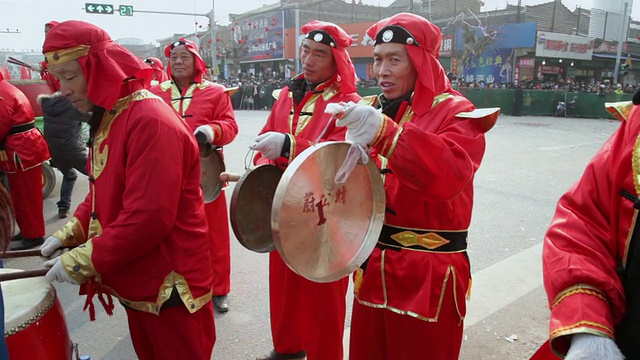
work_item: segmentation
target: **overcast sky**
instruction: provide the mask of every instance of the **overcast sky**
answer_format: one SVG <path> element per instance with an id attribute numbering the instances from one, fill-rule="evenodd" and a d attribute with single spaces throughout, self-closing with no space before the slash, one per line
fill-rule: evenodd
<path id="1" fill-rule="evenodd" d="M 196 21 L 205 28 L 209 21 L 203 17 L 134 13 L 133 17 L 121 16 L 117 14 L 110 15 L 88 14 L 82 9 L 87 1 L 69 0 L 0 0 L 0 30 L 19 30 L 19 34 L 0 33 L 0 48 L 25 49 L 41 49 L 43 38 L 43 24 L 51 20 L 63 20 L 76 19 L 91 22 L 103 28 L 115 39 L 126 37 L 135 37 L 143 39 L 147 43 L 155 43 L 157 39 L 163 38 L 173 34 L 193 32 L 197 28 Z M 215 9 L 216 19 L 219 24 L 228 24 L 228 13 L 241 13 L 252 9 L 259 5 L 276 3 L 277 0 L 117 0 L 123 2 L 99 1 L 95 3 L 113 4 L 116 8 L 120 5 L 134 5 L 134 10 L 160 11 L 190 13 L 206 13 L 210 11 L 213 1 L 215 1 Z M 516 4 L 518 0 L 484 0 L 485 4 L 484 11 L 504 8 L 507 3 Z M 573 11 L 578 4 L 586 8 L 591 7 L 594 1 L 612 2 L 615 0 L 563 0 L 564 4 Z M 365 4 L 386 6 L 394 0 L 362 0 Z M 523 5 L 528 5 L 547 2 L 552 0 L 522 0 Z M 640 5 L 634 7 L 632 16 L 636 19 L 640 19 Z"/>

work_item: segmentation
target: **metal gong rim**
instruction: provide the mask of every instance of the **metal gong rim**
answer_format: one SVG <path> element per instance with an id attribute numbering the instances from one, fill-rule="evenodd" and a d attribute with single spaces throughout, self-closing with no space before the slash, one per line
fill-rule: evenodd
<path id="1" fill-rule="evenodd" d="M 230 202 L 230 220 L 233 231 L 241 245 L 249 250 L 260 253 L 268 253 L 275 249 L 271 228 L 271 212 L 274 195 L 283 171 L 276 166 L 264 164 L 245 173 L 235 185 Z"/>
<path id="2" fill-rule="evenodd" d="M 200 183 L 203 194 L 204 202 L 209 203 L 215 200 L 219 195 L 223 189 L 224 183 L 220 178 L 220 174 L 225 171 L 225 164 L 219 151 L 209 145 L 206 149 L 202 150 L 200 156 L 201 170 Z"/>
<path id="3" fill-rule="evenodd" d="M 334 180 L 336 173 L 343 163 L 350 147 L 350 142 L 324 142 L 305 150 L 292 161 L 284 172 L 276 190 L 271 215 L 271 225 L 275 246 L 283 260 L 293 271 L 309 280 L 316 282 L 332 282 L 349 275 L 366 260 L 376 245 L 384 220 L 385 198 L 384 186 L 378 169 L 372 160 L 364 164 L 358 164 L 344 184 L 336 184 Z"/>

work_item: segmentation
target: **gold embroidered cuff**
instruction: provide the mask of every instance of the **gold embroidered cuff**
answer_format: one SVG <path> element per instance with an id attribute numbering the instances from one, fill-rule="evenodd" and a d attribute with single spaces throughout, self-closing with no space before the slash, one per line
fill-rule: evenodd
<path id="1" fill-rule="evenodd" d="M 87 279 L 98 274 L 97 273 L 91 260 L 93 249 L 92 241 L 90 240 L 84 244 L 80 245 L 72 250 L 60 256 L 60 260 L 64 268 L 70 276 L 79 283 L 83 283 Z"/>
<path id="2" fill-rule="evenodd" d="M 83 227 L 78 218 L 74 217 L 69 221 L 59 230 L 52 235 L 61 240 L 64 247 L 73 247 L 84 243 L 87 239 L 85 235 Z"/>
<path id="3" fill-rule="evenodd" d="M 45 61 L 47 65 L 57 64 L 77 59 L 88 54 L 91 46 L 85 45 L 79 45 L 74 47 L 63 49 L 45 53 Z"/>
<path id="4" fill-rule="evenodd" d="M 393 120 L 390 120 L 386 115 L 382 114 L 381 115 L 381 119 L 382 119 L 378 127 L 378 129 L 370 145 L 375 147 L 383 139 L 386 134 L 388 123 Z"/>
<path id="5" fill-rule="evenodd" d="M 577 284 L 564 290 L 557 294 L 554 300 L 552 305 L 552 309 L 554 308 L 565 299 L 572 295 L 581 294 L 593 295 L 599 298 L 603 301 L 608 304 L 609 300 L 605 297 L 603 293 L 596 288 L 592 286 L 585 284 Z"/>

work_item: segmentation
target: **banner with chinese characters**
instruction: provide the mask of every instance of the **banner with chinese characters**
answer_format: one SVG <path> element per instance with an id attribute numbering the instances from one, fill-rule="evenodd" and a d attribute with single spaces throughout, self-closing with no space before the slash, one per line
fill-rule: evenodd
<path id="1" fill-rule="evenodd" d="M 472 55 L 462 64 L 463 68 L 463 80 L 469 83 L 482 81 L 486 84 L 499 83 L 509 83 L 513 82 L 513 59 L 512 61 L 513 50 L 509 49 L 495 49 L 493 50 L 487 50 L 479 57 Z"/>
<path id="2" fill-rule="evenodd" d="M 231 28 L 233 39 L 236 45 L 244 49 L 247 53 L 239 60 L 242 62 L 261 60 L 278 60 L 284 58 L 284 32 L 283 13 L 280 9 L 275 11 L 267 12 L 262 14 L 249 17 L 239 20 L 232 24 Z"/>
<path id="3" fill-rule="evenodd" d="M 580 36 L 560 34 L 556 33 L 537 31 L 536 54 L 537 57 L 557 58 L 572 59 L 591 60 L 593 55 L 594 46 L 594 42 L 593 38 Z"/>

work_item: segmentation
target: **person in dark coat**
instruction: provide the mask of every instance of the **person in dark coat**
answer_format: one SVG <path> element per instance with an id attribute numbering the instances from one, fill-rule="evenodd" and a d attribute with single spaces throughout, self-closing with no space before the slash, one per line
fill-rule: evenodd
<path id="1" fill-rule="evenodd" d="M 87 176 L 87 149 L 82 137 L 82 122 L 88 121 L 89 116 L 80 112 L 69 100 L 59 93 L 38 96 L 38 101 L 42 106 L 44 118 L 44 134 L 51 153 L 51 165 L 59 169 L 63 176 L 60 192 L 60 199 L 57 203 L 59 218 L 66 218 L 70 209 L 72 192 L 77 178 L 76 170 Z"/>

